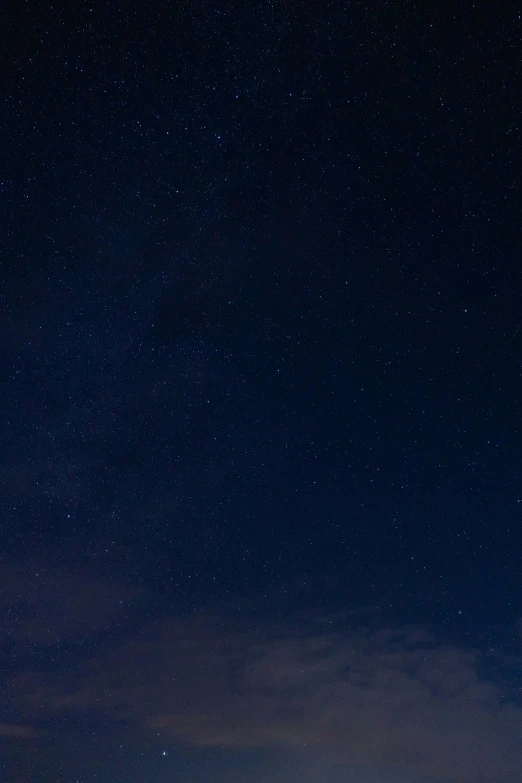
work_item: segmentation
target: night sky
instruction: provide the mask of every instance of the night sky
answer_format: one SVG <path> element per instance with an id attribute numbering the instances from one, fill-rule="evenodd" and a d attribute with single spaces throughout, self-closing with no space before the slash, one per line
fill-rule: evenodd
<path id="1" fill-rule="evenodd" d="M 522 369 L 521 30 L 519 8 L 491 3 L 353 2 L 142 2 L 13 0 L 4 7 L 2 27 L 0 373 L 1 438 L 0 659 L 0 781 L 6 783 L 516 783 L 522 779 L 522 523 L 521 383 Z"/>

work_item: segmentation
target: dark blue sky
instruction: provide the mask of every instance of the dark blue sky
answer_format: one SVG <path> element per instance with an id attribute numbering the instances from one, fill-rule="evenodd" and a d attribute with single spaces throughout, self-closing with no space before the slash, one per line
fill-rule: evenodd
<path id="1" fill-rule="evenodd" d="M 431 8 L 405 3 L 243 3 L 45 4 L 10 4 L 5 21 L 1 252 L 2 547 L 0 564 L 1 666 L 0 763 L 7 783 L 194 781 L 409 783 L 512 783 L 522 769 L 522 637 L 520 398 L 521 356 L 519 75 L 520 18 L 489 3 Z"/>

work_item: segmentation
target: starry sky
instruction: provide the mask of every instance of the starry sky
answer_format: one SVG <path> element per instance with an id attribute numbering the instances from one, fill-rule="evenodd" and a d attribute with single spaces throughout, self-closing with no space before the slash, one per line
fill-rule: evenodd
<path id="1" fill-rule="evenodd" d="M 9 783 L 513 783 L 522 778 L 521 286 L 520 13 L 493 3 L 349 2 L 123 2 L 8 1 L 3 18 L 1 148 L 1 334 L 0 779 Z"/>

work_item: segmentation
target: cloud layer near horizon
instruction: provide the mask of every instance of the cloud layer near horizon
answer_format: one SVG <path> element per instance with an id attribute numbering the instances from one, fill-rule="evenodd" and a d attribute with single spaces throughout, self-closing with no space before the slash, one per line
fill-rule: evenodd
<path id="1" fill-rule="evenodd" d="M 30 671 L 17 681 L 24 694 L 25 707 L 30 713 L 43 703 L 47 711 L 102 709 L 111 715 L 191 746 L 235 750 L 252 748 L 311 749 L 343 758 L 348 765 L 370 765 L 432 780 L 465 783 L 510 783 L 522 768 L 522 701 L 496 683 L 480 678 L 478 652 L 440 643 L 423 628 L 350 628 L 349 621 L 333 632 L 323 618 L 310 616 L 306 625 L 296 617 L 276 625 L 233 622 L 224 615 L 211 611 L 179 619 L 156 619 L 129 640 L 87 661 L 81 670 L 55 681 Z"/>

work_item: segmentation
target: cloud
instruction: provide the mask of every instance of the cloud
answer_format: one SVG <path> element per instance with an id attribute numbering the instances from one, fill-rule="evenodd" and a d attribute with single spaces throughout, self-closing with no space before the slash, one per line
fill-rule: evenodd
<path id="1" fill-rule="evenodd" d="M 367 765 L 441 781 L 485 783 L 511 783 L 517 770 L 522 769 L 522 703 L 500 685 L 479 675 L 479 652 L 440 642 L 424 628 L 352 628 L 345 622 L 331 632 L 318 622 L 291 619 L 277 625 L 230 622 L 223 613 L 209 612 L 174 620 L 166 619 L 143 628 L 137 637 L 90 661 L 83 670 L 55 683 L 44 683 L 37 674 L 28 676 L 23 686 L 33 709 L 43 700 L 54 710 L 104 709 L 115 718 L 133 719 L 137 725 L 200 748 L 315 750 L 344 758 L 346 765 Z"/>
<path id="2" fill-rule="evenodd" d="M 45 567 L 36 563 L 21 563 L 9 562 L 0 558 L 0 609 L 7 613 L 0 634 L 0 642 L 7 637 L 12 641 L 21 640 L 50 645 L 88 633 L 95 633 L 106 629 L 116 622 L 130 603 L 139 604 L 143 598 L 143 592 L 108 576 L 96 576 L 82 569 L 70 570 Z"/>
<path id="3" fill-rule="evenodd" d="M 25 739 L 26 738 L 31 738 L 37 736 L 37 733 L 35 729 L 29 726 L 6 723 L 0 723 L 0 736 Z"/>

